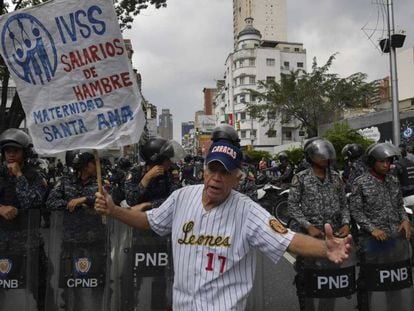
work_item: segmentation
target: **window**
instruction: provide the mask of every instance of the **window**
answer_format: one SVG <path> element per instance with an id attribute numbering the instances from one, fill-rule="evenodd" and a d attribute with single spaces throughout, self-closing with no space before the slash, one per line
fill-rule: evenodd
<path id="1" fill-rule="evenodd" d="M 253 130 L 248 131 L 250 132 L 250 137 L 248 138 L 253 139 L 251 138 L 255 139 L 256 137 L 256 130 L 251 131 Z"/>
<path id="2" fill-rule="evenodd" d="M 274 111 L 269 111 L 267 114 L 267 118 L 270 120 L 275 120 L 276 118 L 276 112 Z"/>
<path id="3" fill-rule="evenodd" d="M 249 66 L 255 66 L 255 59 L 253 58 L 249 58 Z"/>
<path id="4" fill-rule="evenodd" d="M 240 120 L 246 120 L 246 112 L 241 112 L 240 115 Z"/>
<path id="5" fill-rule="evenodd" d="M 290 47 L 284 47 L 283 50 L 286 51 L 290 51 Z"/>
<path id="6" fill-rule="evenodd" d="M 256 100 L 256 95 L 250 95 L 250 100 L 251 102 L 255 102 Z"/>
<path id="7" fill-rule="evenodd" d="M 244 85 L 245 83 L 245 77 L 243 76 L 239 78 L 240 80 L 238 81 L 240 81 L 239 85 Z"/>
<path id="8" fill-rule="evenodd" d="M 255 84 L 255 76 L 249 76 L 249 84 Z"/>
<path id="9" fill-rule="evenodd" d="M 286 140 L 292 140 L 292 132 L 290 131 L 285 131 L 283 134 L 283 139 Z"/>
<path id="10" fill-rule="evenodd" d="M 299 52 L 301 50 L 298 48 L 294 48 L 294 49 L 295 52 Z"/>
<path id="11" fill-rule="evenodd" d="M 268 83 L 273 82 L 275 81 L 275 77 L 273 76 L 267 76 L 266 79 L 267 84 Z"/>
<path id="12" fill-rule="evenodd" d="M 269 66 L 275 66 L 275 59 L 273 58 L 267 58 L 266 61 L 266 65 Z"/>
<path id="13" fill-rule="evenodd" d="M 286 68 L 284 69 L 289 69 L 290 65 L 291 64 L 287 61 L 284 61 L 283 66 Z"/>
<path id="14" fill-rule="evenodd" d="M 245 98 L 245 94 L 241 94 L 239 97 L 240 99 L 240 103 L 245 103 L 246 102 Z"/>
<path id="15" fill-rule="evenodd" d="M 302 62 L 298 62 L 297 65 L 298 68 L 303 68 L 304 67 L 304 63 Z"/>
<path id="16" fill-rule="evenodd" d="M 266 134 L 267 134 L 267 135 L 269 138 L 276 137 L 277 133 L 278 132 L 274 129 L 269 129 Z"/>
<path id="17" fill-rule="evenodd" d="M 247 135 L 247 131 L 245 130 L 241 130 L 241 131 L 240 135 L 241 133 L 240 138 L 245 139 L 247 137 L 246 133 Z"/>
<path id="18" fill-rule="evenodd" d="M 16 87 L 8 87 L 7 92 L 7 97 L 10 99 L 12 99 L 14 96 L 16 92 Z M 2 87 L 0 87 L 0 94 L 2 91 Z"/>

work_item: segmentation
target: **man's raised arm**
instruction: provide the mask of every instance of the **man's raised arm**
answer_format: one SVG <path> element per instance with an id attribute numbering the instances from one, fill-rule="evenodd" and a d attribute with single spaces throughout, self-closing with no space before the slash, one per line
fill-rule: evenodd
<path id="1" fill-rule="evenodd" d="M 140 230 L 150 229 L 150 227 L 146 213 L 144 211 L 150 207 L 151 203 L 144 203 L 131 207 L 131 209 L 122 208 L 115 205 L 113 201 L 111 196 L 107 193 L 102 194 L 98 192 L 96 194 L 95 209 L 97 213 L 103 216 L 108 216 L 117 219 L 126 224 Z"/>

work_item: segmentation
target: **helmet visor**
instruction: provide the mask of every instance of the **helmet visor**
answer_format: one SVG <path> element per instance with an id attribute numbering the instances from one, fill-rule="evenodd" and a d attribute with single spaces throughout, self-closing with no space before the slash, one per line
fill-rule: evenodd
<path id="1" fill-rule="evenodd" d="M 373 157 L 377 160 L 384 160 L 388 158 L 392 158 L 401 155 L 401 154 L 398 148 L 393 145 L 389 143 L 381 143 L 376 145 L 369 151 L 369 155 Z"/>
<path id="2" fill-rule="evenodd" d="M 309 145 L 307 149 L 307 152 L 309 156 L 312 160 L 335 160 L 336 158 L 336 153 L 332 143 L 326 140 L 316 140 Z"/>
<path id="3" fill-rule="evenodd" d="M 173 140 L 169 140 L 168 143 L 164 144 L 161 149 L 160 151 L 160 155 L 164 158 L 170 159 L 173 162 L 178 162 L 183 159 L 186 155 L 186 153 L 183 147 L 177 142 Z"/>

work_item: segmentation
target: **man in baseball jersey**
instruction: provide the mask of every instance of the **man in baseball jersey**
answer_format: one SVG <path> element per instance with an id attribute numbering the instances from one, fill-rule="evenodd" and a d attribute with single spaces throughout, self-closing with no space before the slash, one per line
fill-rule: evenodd
<path id="1" fill-rule="evenodd" d="M 242 154 L 239 148 L 222 141 L 212 143 L 205 162 L 205 176 L 204 185 L 187 186 L 172 193 L 159 208 L 143 211 L 150 206 L 147 202 L 136 206 L 129 210 L 115 206 L 110 196 L 97 193 L 95 208 L 100 214 L 113 217 L 138 229 L 151 229 L 161 235 L 172 234 L 172 243 L 175 277 L 174 281 L 173 310 L 244 310 L 248 294 L 252 287 L 255 271 L 256 261 L 254 249 L 258 249 L 276 263 L 286 250 L 303 256 L 326 257 L 335 262 L 341 262 L 346 259 L 351 248 L 351 236 L 339 240 L 333 237 L 332 230 L 327 224 L 325 229 L 327 233 L 325 241 L 292 232 L 281 225 L 278 221 L 259 205 L 246 196 L 233 190 L 242 178 L 241 166 Z"/>

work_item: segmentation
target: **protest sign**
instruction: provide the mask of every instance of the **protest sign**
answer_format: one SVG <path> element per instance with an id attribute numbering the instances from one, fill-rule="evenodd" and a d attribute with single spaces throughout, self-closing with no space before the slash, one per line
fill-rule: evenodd
<path id="1" fill-rule="evenodd" d="M 137 142 L 144 126 L 145 120 L 135 76 L 122 38 L 112 1 L 108 0 L 54 0 L 41 5 L 5 15 L 0 18 L 1 42 L 0 52 L 6 63 L 17 88 L 26 115 L 27 125 L 37 152 L 42 154 L 55 153 L 71 149 L 88 148 L 101 149 L 110 146 L 121 146 Z"/>

